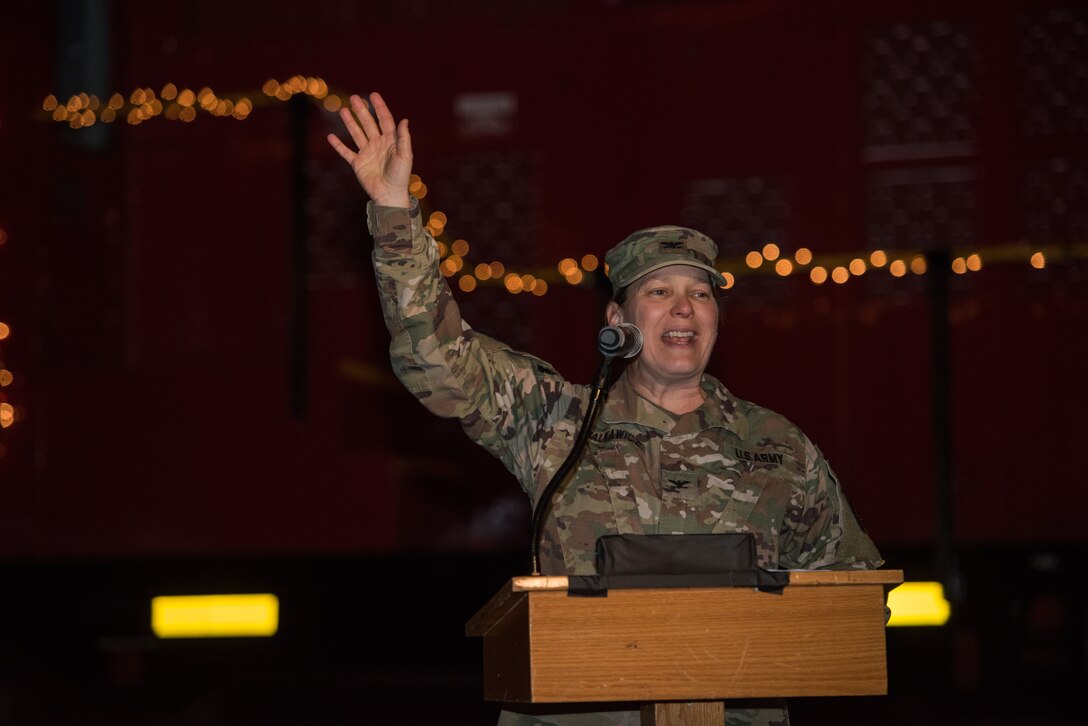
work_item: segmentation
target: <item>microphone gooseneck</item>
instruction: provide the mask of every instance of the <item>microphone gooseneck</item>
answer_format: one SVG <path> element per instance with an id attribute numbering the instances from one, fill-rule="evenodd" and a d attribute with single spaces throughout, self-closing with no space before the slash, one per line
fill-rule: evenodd
<path id="1" fill-rule="evenodd" d="M 547 514 L 552 508 L 554 496 L 580 458 L 604 398 L 604 391 L 609 369 L 615 355 L 604 354 L 602 360 L 592 385 L 585 414 L 571 451 L 555 473 L 536 502 L 532 513 L 530 558 L 532 575 L 540 575 L 539 554 L 543 523 Z M 638 333 L 638 347 L 641 348 L 641 334 Z M 635 331 L 639 330 L 632 325 Z"/>

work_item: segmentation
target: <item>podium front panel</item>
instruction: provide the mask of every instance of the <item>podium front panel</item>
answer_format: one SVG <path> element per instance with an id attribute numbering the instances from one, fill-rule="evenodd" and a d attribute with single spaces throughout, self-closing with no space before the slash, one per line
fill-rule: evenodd
<path id="1" fill-rule="evenodd" d="M 884 592 L 882 585 L 787 587 L 779 595 L 742 588 L 611 590 L 606 597 L 570 597 L 565 591 L 526 592 L 484 638 L 485 699 L 518 702 L 671 701 L 769 697 L 879 695 L 887 693 Z"/>

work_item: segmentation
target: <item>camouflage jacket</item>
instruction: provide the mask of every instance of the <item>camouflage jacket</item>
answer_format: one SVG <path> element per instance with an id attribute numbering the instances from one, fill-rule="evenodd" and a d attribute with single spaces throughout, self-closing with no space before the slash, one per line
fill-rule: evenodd
<path id="1" fill-rule="evenodd" d="M 610 389 L 580 462 L 553 500 L 553 512 L 544 524 L 540 571 L 546 574 L 592 574 L 597 537 L 611 533 L 690 533 L 753 532 L 760 567 L 785 569 L 868 568 L 883 564 L 878 551 L 858 524 L 824 456 L 798 428 L 778 414 L 735 397 L 715 378 L 705 374 L 701 383 L 707 398 L 699 409 L 683 415 L 672 414 L 636 394 L 623 375 Z M 459 419 L 467 435 L 504 462 L 534 503 L 571 450 L 589 399 L 590 387 L 568 382 L 547 363 L 474 331 L 463 319 L 439 268 L 437 244 L 424 229 L 417 201 L 408 209 L 368 206 L 368 224 L 375 241 L 373 259 L 385 320 L 392 336 L 391 357 L 397 378 L 434 414 Z"/>

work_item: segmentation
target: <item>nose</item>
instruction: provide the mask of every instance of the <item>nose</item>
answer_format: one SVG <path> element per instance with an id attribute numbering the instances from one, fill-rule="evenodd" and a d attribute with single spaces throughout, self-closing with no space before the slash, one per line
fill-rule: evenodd
<path id="1" fill-rule="evenodd" d="M 693 314 L 694 309 L 690 300 L 686 295 L 678 295 L 675 299 L 671 312 L 674 316 L 683 317 L 689 317 Z"/>

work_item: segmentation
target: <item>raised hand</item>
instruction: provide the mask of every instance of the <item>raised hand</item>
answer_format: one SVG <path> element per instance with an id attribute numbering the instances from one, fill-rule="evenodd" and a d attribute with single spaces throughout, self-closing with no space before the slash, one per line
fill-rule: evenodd
<path id="1" fill-rule="evenodd" d="M 361 97 L 355 94 L 350 97 L 350 110 L 346 107 L 340 109 L 339 114 L 344 126 L 359 150 L 353 151 L 333 133 L 326 137 L 332 147 L 351 167 L 357 179 L 370 198 L 378 205 L 405 207 L 410 206 L 408 188 L 413 159 L 407 118 L 397 124 L 380 94 L 372 92 L 370 99 L 374 112 L 373 116 Z"/>

